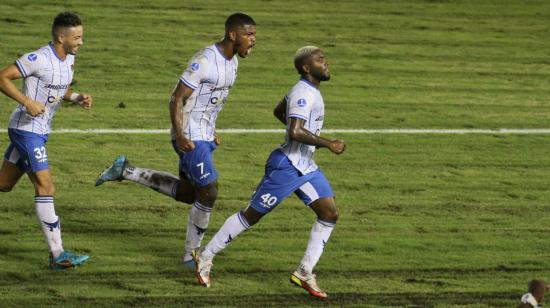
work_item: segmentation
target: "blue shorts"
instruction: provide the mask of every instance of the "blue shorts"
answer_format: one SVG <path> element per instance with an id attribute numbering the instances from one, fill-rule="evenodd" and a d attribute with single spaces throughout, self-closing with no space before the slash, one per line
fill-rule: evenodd
<path id="1" fill-rule="evenodd" d="M 12 129 L 8 129 L 8 134 L 11 142 L 8 147 L 4 155 L 4 159 L 18 166 L 23 172 L 33 171 L 31 172 L 37 172 L 42 170 L 49 169 L 48 158 L 45 145 L 48 139 L 48 135 L 43 135 L 16 129 Z"/>
<path id="2" fill-rule="evenodd" d="M 190 152 L 185 153 L 177 150 L 175 140 L 172 140 L 173 147 L 180 159 L 179 168 L 179 177 L 189 179 L 192 184 L 201 187 L 205 186 L 217 180 L 218 174 L 213 164 L 212 153 L 217 147 L 214 141 L 193 141 L 195 148 Z"/>
<path id="3" fill-rule="evenodd" d="M 271 154 L 266 163 L 265 170 L 265 175 L 252 196 L 249 206 L 261 213 L 268 213 L 293 192 L 307 205 L 319 199 L 334 196 L 333 191 L 322 171 L 318 170 L 302 175 L 292 164 L 285 154 L 279 150 L 275 150 Z"/>

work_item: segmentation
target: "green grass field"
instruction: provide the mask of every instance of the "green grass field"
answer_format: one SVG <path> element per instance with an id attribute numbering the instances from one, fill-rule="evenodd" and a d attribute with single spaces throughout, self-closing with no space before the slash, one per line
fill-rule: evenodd
<path id="1" fill-rule="evenodd" d="M 133 183 L 108 183 L 96 189 L 93 184 L 98 173 L 122 152 L 136 165 L 177 173 L 177 160 L 166 134 L 52 134 L 48 143 L 49 156 L 56 183 L 56 211 L 62 220 L 64 248 L 93 255 L 87 266 L 64 272 L 48 271 L 46 245 L 35 216 L 32 186 L 25 177 L 12 192 L 0 194 L 0 307 L 30 306 L 230 306 L 480 307 L 515 307 L 531 278 L 550 279 L 550 214 L 550 150 L 549 135 L 451 134 L 329 134 L 347 141 L 347 152 L 339 157 L 321 149 L 315 157 L 335 190 L 341 218 L 316 269 L 319 284 L 329 293 L 329 302 L 319 302 L 288 282 L 289 275 L 302 257 L 315 215 L 293 196 L 214 259 L 213 287 L 205 290 L 179 265 L 189 207 Z M 258 44 L 250 57 L 240 61 L 238 80 L 218 121 L 218 128 L 281 128 L 271 109 L 299 78 L 292 68 L 292 54 L 302 45 L 315 44 L 324 48 L 331 63 L 332 80 L 321 85 L 326 105 L 325 128 L 484 128 L 550 128 L 550 4 L 546 1 L 297 1 L 2 1 L 0 5 L 0 66 L 7 66 L 22 54 L 47 44 L 52 17 L 63 9 L 79 12 L 85 25 L 85 44 L 77 56 L 75 90 L 93 94 L 95 106 L 89 112 L 67 105 L 57 113 L 52 128 L 126 128 L 163 129 L 169 127 L 167 98 L 191 55 L 222 37 L 224 20 L 231 12 L 244 11 L 257 19 Z M 262 175 L 267 154 L 283 140 L 283 134 L 222 134 L 223 143 L 214 154 L 221 188 L 206 240 L 210 239 L 228 216 L 244 206 Z M 5 128 L 15 104 L 4 96 L 0 97 L 0 128 Z M 0 135 L 0 148 L 3 152 L 9 143 L 6 132 Z M 115 108 L 121 100 L 127 108 Z"/>

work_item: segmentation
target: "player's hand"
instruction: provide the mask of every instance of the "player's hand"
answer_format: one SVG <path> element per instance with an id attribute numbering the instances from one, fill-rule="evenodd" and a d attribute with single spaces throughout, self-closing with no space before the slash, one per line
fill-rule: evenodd
<path id="1" fill-rule="evenodd" d="M 45 111 L 45 106 L 42 104 L 36 101 L 30 99 L 26 102 L 25 106 L 26 108 L 26 112 L 30 115 L 34 117 L 38 116 L 44 113 Z"/>
<path id="2" fill-rule="evenodd" d="M 340 155 L 338 154 L 342 154 L 345 150 L 346 146 L 344 141 L 342 140 L 332 140 L 329 145 L 329 150 L 334 153 Z"/>
<path id="3" fill-rule="evenodd" d="M 78 104 L 85 109 L 89 110 L 92 106 L 92 98 L 89 94 L 81 93 L 78 97 Z"/>
<path id="4" fill-rule="evenodd" d="M 195 144 L 191 140 L 184 137 L 176 137 L 176 145 L 178 150 L 182 152 L 186 152 L 186 153 L 191 151 L 195 148 Z"/>
<path id="5" fill-rule="evenodd" d="M 215 134 L 214 135 L 214 141 L 217 146 L 221 144 L 221 139 L 219 135 Z"/>

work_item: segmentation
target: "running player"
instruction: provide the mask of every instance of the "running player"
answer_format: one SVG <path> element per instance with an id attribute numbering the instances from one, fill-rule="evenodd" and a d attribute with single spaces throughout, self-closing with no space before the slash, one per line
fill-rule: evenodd
<path id="1" fill-rule="evenodd" d="M 312 46 L 304 46 L 295 53 L 294 64 L 301 78 L 274 110 L 275 116 L 286 125 L 286 141 L 277 149 L 273 151 L 266 162 L 265 175 L 252 196 L 248 207 L 243 211 L 236 213 L 227 219 L 222 227 L 205 247 L 194 254 L 197 265 L 196 276 L 200 284 L 207 287 L 211 286 L 210 273 L 213 258 L 241 233 L 256 223 L 293 192 L 310 208 L 316 213 L 317 218 L 312 228 L 308 245 L 304 256 L 297 268 L 290 277 L 291 281 L 318 298 L 326 298 L 326 294 L 317 285 L 313 269 L 320 257 L 338 218 L 338 214 L 331 186 L 312 158 L 316 148 L 324 147 L 336 154 L 341 154 L 345 149 L 345 141 L 327 139 L 319 136 L 324 122 L 324 103 L 319 88 L 321 82 L 331 79 L 326 58 L 319 48 Z"/>
<path id="2" fill-rule="evenodd" d="M 0 173 L 0 191 L 9 193 L 25 172 L 35 187 L 35 205 L 37 215 L 50 250 L 50 269 L 63 269 L 77 266 L 89 259 L 87 255 L 77 256 L 62 247 L 60 220 L 56 214 L 54 206 L 54 185 L 48 162 L 48 153 L 45 146 L 50 132 L 50 126 L 54 113 L 61 105 L 62 100 L 73 102 L 89 110 L 92 105 L 92 97 L 84 93 L 79 94 L 70 89 L 74 71 L 75 55 L 83 44 L 83 29 L 79 16 L 69 12 L 62 12 L 55 17 L 52 27 L 52 41 L 44 47 L 23 55 L 12 64 L 0 71 L 0 90 L 6 95 L 19 103 L 11 116 L 9 123 L 8 134 L 11 142 L 6 150 Z M 18 90 L 12 81 L 20 78 L 24 78 L 22 90 Z"/>
<path id="3" fill-rule="evenodd" d="M 112 165 L 103 171 L 96 183 L 96 187 L 107 181 L 129 180 L 149 187 L 176 200 L 193 205 L 189 214 L 184 255 L 181 262 L 190 269 L 196 268 L 191 252 L 199 247 L 208 226 L 210 215 L 217 197 L 217 172 L 212 161 L 212 153 L 221 142 L 215 131 L 216 118 L 226 102 L 229 92 L 236 80 L 238 64 L 237 55 L 243 58 L 249 55 L 256 42 L 256 29 L 254 20 L 248 14 L 236 13 L 227 18 L 225 25 L 225 36 L 222 40 L 201 50 L 193 56 L 186 69 L 180 77 L 169 102 L 172 127 L 171 133 L 173 146 L 180 159 L 179 168 L 179 178 L 171 174 L 137 167 L 130 164 L 124 155 L 119 156 Z"/>

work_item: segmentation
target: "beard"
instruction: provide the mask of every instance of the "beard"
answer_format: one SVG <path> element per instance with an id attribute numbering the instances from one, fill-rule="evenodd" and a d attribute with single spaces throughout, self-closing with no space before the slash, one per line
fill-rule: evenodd
<path id="1" fill-rule="evenodd" d="M 320 81 L 326 81 L 330 80 L 330 73 L 327 72 L 326 74 L 321 73 L 317 73 L 313 75 L 313 77 Z"/>
<path id="2" fill-rule="evenodd" d="M 76 47 L 67 47 L 69 48 L 65 48 L 66 55 L 67 54 L 76 55 L 76 54 L 78 50 L 78 48 Z"/>

